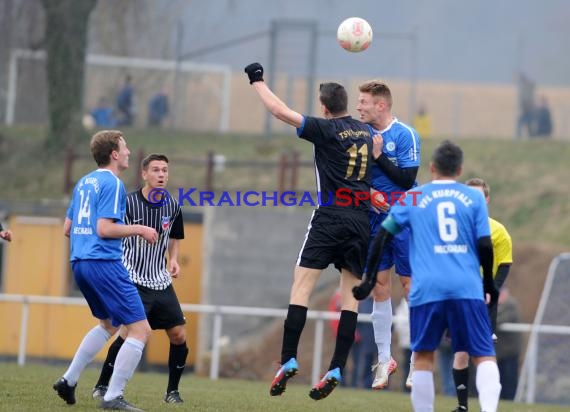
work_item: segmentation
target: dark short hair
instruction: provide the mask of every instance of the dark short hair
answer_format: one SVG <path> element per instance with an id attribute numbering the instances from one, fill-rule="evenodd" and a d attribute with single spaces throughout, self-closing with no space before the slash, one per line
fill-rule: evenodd
<path id="1" fill-rule="evenodd" d="M 100 130 L 92 138 L 90 142 L 90 149 L 93 157 L 98 166 L 106 166 L 110 164 L 110 157 L 113 151 L 119 151 L 119 142 L 121 138 L 124 138 L 122 132 L 117 130 Z"/>
<path id="2" fill-rule="evenodd" d="M 330 82 L 320 84 L 319 89 L 319 98 L 321 103 L 329 110 L 332 115 L 337 115 L 342 114 L 347 111 L 348 99 L 347 93 L 344 87 L 338 83 Z"/>
<path id="3" fill-rule="evenodd" d="M 441 175 L 450 177 L 458 175 L 463 162 L 463 151 L 458 145 L 448 140 L 445 140 L 437 146 L 432 155 L 432 162 L 435 168 Z"/>
<path id="4" fill-rule="evenodd" d="M 486 198 L 489 197 L 490 191 L 490 187 L 486 181 L 480 178 L 471 178 L 464 183 L 467 185 L 473 187 L 477 187 L 482 188 L 484 194 Z"/>
<path id="5" fill-rule="evenodd" d="M 147 170 L 150 163 L 150 162 L 155 161 L 163 161 L 167 163 L 169 163 L 169 161 L 166 155 L 153 153 L 147 156 L 142 160 L 141 165 L 142 170 Z"/>
<path id="6" fill-rule="evenodd" d="M 380 80 L 371 80 L 364 83 L 359 86 L 359 91 L 362 93 L 368 93 L 375 97 L 383 97 L 387 102 L 390 108 L 392 105 L 393 101 L 390 89 L 386 83 Z"/>

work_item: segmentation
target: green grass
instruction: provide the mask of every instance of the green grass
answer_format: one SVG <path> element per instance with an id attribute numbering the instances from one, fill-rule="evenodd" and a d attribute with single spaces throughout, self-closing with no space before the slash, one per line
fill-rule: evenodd
<path id="1" fill-rule="evenodd" d="M 570 157 L 570 144 L 565 141 L 540 139 L 521 141 L 470 138 L 458 140 L 466 155 L 462 180 L 479 175 L 491 184 L 490 214 L 505 224 L 516 242 L 537 242 L 570 247 L 570 213 L 568 168 L 567 164 Z M 131 168 L 122 175 L 128 190 L 134 189 L 137 152 L 163 152 L 171 158 L 170 188 L 190 188 L 205 189 L 205 173 L 204 160 L 209 151 L 225 156 L 227 162 L 239 162 L 238 166 L 227 164 L 224 170 L 213 173 L 215 190 L 278 190 L 277 163 L 281 153 L 296 150 L 300 151 L 302 161 L 310 165 L 312 158 L 312 145 L 294 137 L 294 131 L 285 136 L 276 136 L 270 139 L 260 136 L 195 132 L 178 132 L 135 130 L 125 132 L 131 152 Z M 44 132 L 38 127 L 0 128 L 0 173 L 3 177 L 2 200 L 20 200 L 63 199 L 63 156 L 47 155 L 42 145 Z M 84 146 L 76 149 L 83 156 L 74 164 L 73 181 L 94 168 L 94 163 L 90 160 L 87 140 Z M 436 138 L 422 141 L 422 166 L 419 177 L 420 183 L 430 179 L 427 166 L 434 147 L 441 139 Z M 315 190 L 314 168 L 308 166 L 299 169 L 297 190 Z M 254 165 L 258 161 L 271 162 L 271 166 Z"/>
<path id="2" fill-rule="evenodd" d="M 222 379 L 215 381 L 189 374 L 183 376 L 180 388 L 181 394 L 185 400 L 185 405 L 167 406 L 161 401 L 167 378 L 167 374 L 147 373 L 136 373 L 127 386 L 126 399 L 146 411 L 162 411 L 166 410 L 211 412 L 216 411 L 278 412 L 311 411 L 384 411 L 396 412 L 412 410 L 409 395 L 400 393 L 383 391 L 376 392 L 364 390 L 337 388 L 329 398 L 316 402 L 308 397 L 309 388 L 304 385 L 289 384 L 287 392 L 283 396 L 274 398 L 268 396 L 268 382 L 258 382 Z M 57 397 L 51 386 L 64 370 L 64 366 L 48 366 L 41 364 L 30 364 L 20 368 L 14 363 L 0 363 L 0 411 L 97 411 L 97 403 L 91 399 L 91 390 L 97 378 L 97 370 L 91 368 L 86 370 L 81 379 L 76 393 L 77 405 L 70 407 Z M 527 405 L 501 401 L 499 409 L 503 412 L 551 412 L 567 410 L 561 407 L 541 405 Z M 435 411 L 450 410 L 455 406 L 454 399 L 449 397 L 437 397 Z M 470 399 L 470 410 L 479 410 L 476 399 Z"/>

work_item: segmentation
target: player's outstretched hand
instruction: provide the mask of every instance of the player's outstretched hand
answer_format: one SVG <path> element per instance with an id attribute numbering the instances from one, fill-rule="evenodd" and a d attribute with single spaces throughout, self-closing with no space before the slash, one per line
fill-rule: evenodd
<path id="1" fill-rule="evenodd" d="M 484 294 L 490 296 L 490 304 L 494 304 L 498 302 L 499 292 L 496 287 L 494 281 L 484 281 Z"/>
<path id="2" fill-rule="evenodd" d="M 263 75 L 264 71 L 263 66 L 259 63 L 252 63 L 245 67 L 244 71 L 246 72 L 249 78 L 250 84 L 253 84 L 254 82 L 263 81 Z"/>
<path id="3" fill-rule="evenodd" d="M 353 296 L 358 300 L 364 300 L 369 296 L 373 289 L 376 283 L 376 279 L 370 279 L 365 276 L 359 286 L 355 286 L 352 290 Z"/>

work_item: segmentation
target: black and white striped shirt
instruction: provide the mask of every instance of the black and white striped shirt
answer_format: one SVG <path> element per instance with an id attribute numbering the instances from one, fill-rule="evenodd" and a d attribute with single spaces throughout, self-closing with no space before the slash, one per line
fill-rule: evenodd
<path id="1" fill-rule="evenodd" d="M 142 194 L 142 189 L 128 193 L 125 220 L 125 224 L 140 224 L 154 228 L 159 234 L 158 240 L 155 244 L 151 244 L 139 236 L 132 236 L 123 239 L 123 263 L 129 273 L 133 283 L 155 290 L 162 290 L 168 287 L 172 282 L 172 278 L 166 267 L 166 255 L 170 239 L 184 239 L 184 230 L 181 209 L 176 200 L 171 195 L 163 206 L 150 203 Z"/>

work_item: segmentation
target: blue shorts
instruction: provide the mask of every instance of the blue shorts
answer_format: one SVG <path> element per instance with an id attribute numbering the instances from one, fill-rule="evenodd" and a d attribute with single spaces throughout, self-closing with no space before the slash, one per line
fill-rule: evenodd
<path id="1" fill-rule="evenodd" d="M 71 262 L 75 281 L 87 301 L 93 315 L 100 320 L 110 319 L 115 328 L 121 324 L 128 325 L 146 319 L 145 310 L 138 292 L 126 269 L 120 260 L 80 260 Z"/>
<path id="2" fill-rule="evenodd" d="M 483 300 L 471 299 L 451 299 L 443 301 L 433 302 L 417 306 L 410 307 L 410 330 L 411 348 L 414 352 L 423 351 L 431 352 L 436 350 L 446 329 L 449 330 L 453 352 L 467 352 L 471 356 L 496 356 L 492 336 L 492 331 L 486 306 Z"/>
<path id="3" fill-rule="evenodd" d="M 379 264 L 377 271 L 382 271 L 390 269 L 391 267 L 395 265 L 396 274 L 408 277 L 412 274 L 409 258 L 410 232 L 409 228 L 405 228 L 393 238 L 391 242 L 386 246 Z M 380 230 L 382 222 L 389 215 L 382 213 L 379 214 L 373 211 L 370 211 L 370 216 L 371 234 L 369 244 L 369 255 L 370 253 L 370 247 L 375 236 Z"/>

